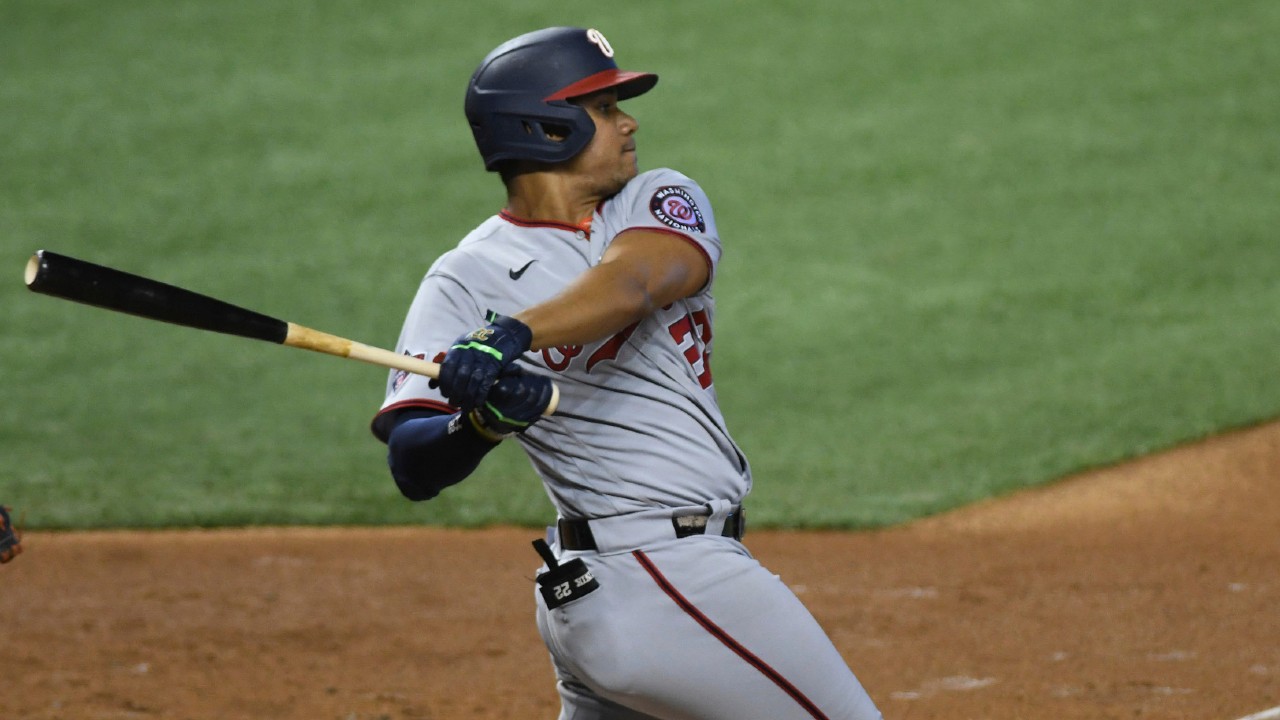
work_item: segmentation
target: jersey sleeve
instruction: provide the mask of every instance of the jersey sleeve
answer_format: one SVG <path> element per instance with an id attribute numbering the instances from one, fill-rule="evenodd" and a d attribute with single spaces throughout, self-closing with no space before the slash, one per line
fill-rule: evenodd
<path id="1" fill-rule="evenodd" d="M 695 181 L 674 170 L 662 169 L 645 173 L 637 177 L 616 200 L 620 203 L 619 234 L 633 228 L 670 233 L 683 237 L 699 249 L 708 263 L 709 279 L 714 277 L 721 255 L 721 244 L 709 198 Z"/>
<path id="2" fill-rule="evenodd" d="M 474 299 L 452 275 L 433 268 L 423 280 L 408 311 L 396 348 L 397 353 L 437 362 L 459 336 L 473 329 L 483 314 Z M 391 412 L 405 408 L 424 408 L 450 413 L 455 412 L 438 389 L 430 387 L 430 378 L 404 371 L 392 370 L 388 375 L 384 401 L 371 426 L 375 436 L 385 441 Z"/>

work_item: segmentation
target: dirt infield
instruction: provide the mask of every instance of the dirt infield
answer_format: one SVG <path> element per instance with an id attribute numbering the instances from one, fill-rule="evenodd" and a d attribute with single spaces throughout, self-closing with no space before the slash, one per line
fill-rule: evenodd
<path id="1" fill-rule="evenodd" d="M 800 592 L 889 718 L 908 720 L 1124 718 L 1234 720 L 1280 704 L 1280 427 L 1272 424 L 899 528 L 869 533 L 750 533 L 747 546 Z M 546 656 L 532 622 L 533 530 L 471 530 L 397 529 L 267 529 L 203 532 L 28 534 L 26 554 L 0 569 L 0 677 L 0 720 L 163 718 L 389 720 L 436 718 L 555 718 L 557 706 Z"/>

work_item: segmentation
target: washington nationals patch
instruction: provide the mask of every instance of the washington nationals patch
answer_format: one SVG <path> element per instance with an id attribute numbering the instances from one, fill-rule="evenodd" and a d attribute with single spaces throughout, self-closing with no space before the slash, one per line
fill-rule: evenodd
<path id="1" fill-rule="evenodd" d="M 408 379 L 411 374 L 407 371 L 401 370 L 394 375 L 391 391 L 394 392 L 398 391 Z M 412 353 L 408 350 L 404 350 L 403 354 L 421 360 L 425 359 L 426 353 Z M 436 360 L 437 364 L 443 357 L 441 353 L 441 357 Z"/>
<path id="2" fill-rule="evenodd" d="M 679 230 L 695 230 L 705 233 L 706 227 L 703 216 L 691 195 L 679 186 L 666 186 L 657 190 L 650 201 L 650 211 L 657 220 L 671 228 Z"/>

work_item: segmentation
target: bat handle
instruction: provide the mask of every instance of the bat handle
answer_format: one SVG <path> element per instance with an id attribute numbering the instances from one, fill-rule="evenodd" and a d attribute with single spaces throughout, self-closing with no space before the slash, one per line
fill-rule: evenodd
<path id="1" fill-rule="evenodd" d="M 288 333 L 283 344 L 291 346 L 363 361 L 379 366 L 401 370 L 432 378 L 438 378 L 440 366 L 436 363 L 361 343 L 293 323 L 288 323 Z M 551 416 L 557 408 L 560 398 L 559 387 L 553 383 L 551 400 L 542 415 Z"/>

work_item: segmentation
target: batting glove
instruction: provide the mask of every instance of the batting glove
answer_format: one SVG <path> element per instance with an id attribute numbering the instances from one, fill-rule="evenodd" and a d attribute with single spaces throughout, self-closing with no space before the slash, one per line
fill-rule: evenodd
<path id="1" fill-rule="evenodd" d="M 549 378 L 528 373 L 515 366 L 506 369 L 490 390 L 484 403 L 468 414 L 480 435 L 490 440 L 496 442 L 526 430 L 542 417 L 552 398 L 552 382 Z"/>
<path id="2" fill-rule="evenodd" d="M 441 391 L 452 405 L 468 411 L 479 407 L 503 370 L 530 348 L 533 334 L 528 326 L 515 319 L 490 312 L 486 318 L 489 324 L 459 338 L 446 354 L 440 365 L 438 381 Z"/>

